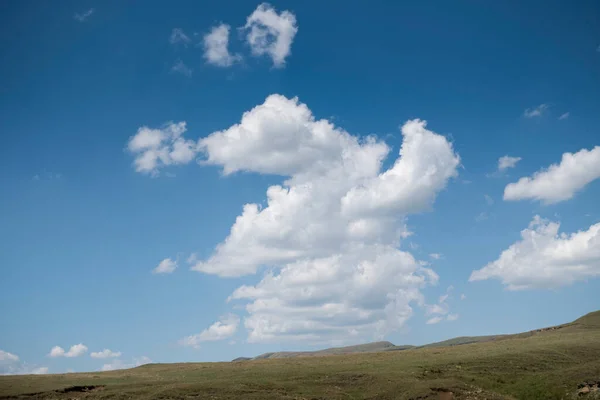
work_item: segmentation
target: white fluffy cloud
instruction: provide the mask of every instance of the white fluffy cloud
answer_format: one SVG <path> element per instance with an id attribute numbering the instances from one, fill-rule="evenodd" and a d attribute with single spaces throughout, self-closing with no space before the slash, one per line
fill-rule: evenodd
<path id="1" fill-rule="evenodd" d="M 275 67 L 283 67 L 285 64 L 285 60 L 291 52 L 291 46 L 294 38 L 298 30 L 295 15 L 288 11 L 284 11 L 278 14 L 274 8 L 266 3 L 262 3 L 256 9 L 248 18 L 244 28 L 247 32 L 246 39 L 251 48 L 252 54 L 256 56 L 266 55 L 270 56 Z"/>
<path id="2" fill-rule="evenodd" d="M 48 355 L 51 357 L 59 357 L 64 355 L 65 354 L 65 350 L 62 347 L 58 346 L 54 346 Z"/>
<path id="3" fill-rule="evenodd" d="M 3 351 L 5 350 L 0 350 L 0 363 L 7 363 L 18 362 L 20 358 L 16 355 L 9 352 Z"/>
<path id="4" fill-rule="evenodd" d="M 114 370 L 127 369 L 136 367 L 153 362 L 151 359 L 145 356 L 143 356 L 138 358 L 134 358 L 128 362 L 118 359 L 115 360 L 110 363 L 106 363 L 101 367 L 101 371 L 110 371 Z"/>
<path id="5" fill-rule="evenodd" d="M 238 276 L 256 273 L 262 265 L 270 268 L 256 286 L 240 286 L 229 299 L 245 301 L 249 316 L 245 319 L 250 341 L 291 340 L 324 340 L 363 336 L 381 336 L 401 326 L 412 314 L 411 303 L 425 305 L 420 288 L 437 282 L 437 275 L 407 252 L 398 249 L 401 239 L 409 235 L 404 222 L 408 214 L 427 210 L 438 193 L 456 173 L 460 160 L 447 139 L 427 129 L 424 121 L 414 120 L 406 122 L 401 129 L 403 141 L 399 157 L 388 170 L 381 171 L 382 163 L 389 152 L 388 145 L 372 137 L 358 138 L 324 120 L 316 120 L 306 105 L 279 95 L 271 95 L 264 103 L 245 113 L 240 123 L 222 131 L 216 132 L 199 141 L 197 148 L 206 155 L 202 163 L 221 166 L 225 175 L 240 171 L 279 175 L 286 178 L 282 185 L 268 187 L 266 205 L 246 204 L 227 237 L 209 258 L 195 263 L 191 269 L 221 276 Z"/>
<path id="6" fill-rule="evenodd" d="M 591 226 L 586 230 L 568 234 L 559 232 L 559 223 L 547 221 L 536 215 L 528 227 L 521 232 L 521 240 L 513 244 L 501 253 L 500 257 L 479 270 L 473 271 L 470 277 L 469 281 L 477 281 L 489 279 L 499 279 L 510 290 L 517 290 L 537 288 L 554 288 L 590 278 L 600 276 L 600 223 Z"/>
<path id="7" fill-rule="evenodd" d="M 229 41 L 230 26 L 226 24 L 222 24 L 212 28 L 210 32 L 204 36 L 203 40 L 204 52 L 204 57 L 207 63 L 222 67 L 228 67 L 241 60 L 241 56 L 237 54 L 231 54 L 228 49 Z"/>
<path id="8" fill-rule="evenodd" d="M 243 114 L 240 123 L 189 144 L 192 154 L 201 153 L 200 164 L 220 166 L 225 176 L 241 171 L 282 176 L 283 183 L 267 188 L 265 204 L 246 204 L 225 239 L 207 259 L 192 259 L 192 270 L 227 277 L 255 274 L 262 268 L 267 268 L 261 281 L 253 286 L 243 286 L 234 291 L 229 300 L 244 303 L 248 314 L 244 322 L 250 341 L 299 340 L 324 341 L 380 337 L 400 327 L 413 313 L 412 305 L 426 306 L 421 289 L 438 281 L 437 274 L 408 252 L 400 249 L 401 241 L 410 235 L 405 223 L 408 215 L 430 209 L 437 195 L 457 173 L 460 160 L 447 138 L 427 129 L 426 121 L 408 120 L 401 128 L 402 145 L 398 156 L 388 169 L 382 171 L 382 165 L 391 148 L 375 137 L 356 137 L 326 120 L 317 120 L 306 105 L 279 95 L 271 95 L 261 104 Z M 152 172 L 169 163 L 168 148 L 181 135 L 168 132 L 185 130 L 185 123 L 182 129 L 167 128 L 160 130 L 141 128 L 128 147 L 140 159 L 148 158 L 151 162 L 135 161 L 139 172 Z M 201 334 L 184 339 L 182 343 L 193 346 L 200 342 Z"/>
<path id="9" fill-rule="evenodd" d="M 62 347 L 58 346 L 54 346 L 51 350 L 48 356 L 53 357 L 66 357 L 70 358 L 74 357 L 78 357 L 86 353 L 88 349 L 87 346 L 80 343 L 70 347 L 69 351 L 65 351 Z"/>
<path id="10" fill-rule="evenodd" d="M 386 214 L 406 214 L 419 212 L 428 209 L 439 192 L 444 189 L 449 179 L 457 175 L 456 169 L 460 161 L 458 156 L 453 152 L 452 147 L 445 137 L 436 134 L 426 129 L 426 122 L 417 119 L 405 123 L 402 127 L 403 141 L 399 157 L 391 168 L 377 176 L 366 179 L 351 188 L 342 199 L 342 211 L 345 215 L 366 218 L 371 218 Z"/>
<path id="11" fill-rule="evenodd" d="M 214 133 L 199 142 L 199 148 L 207 154 L 204 163 L 222 166 L 225 175 L 238 171 L 248 171 L 289 176 L 283 185 L 271 186 L 267 191 L 267 205 L 246 204 L 227 238 L 209 259 L 197 263 L 192 269 L 224 276 L 237 276 L 254 273 L 261 265 L 280 265 L 308 258 L 328 257 L 354 247 L 369 250 L 371 246 L 397 245 L 400 238 L 408 234 L 402 221 L 406 214 L 427 209 L 438 191 L 442 190 L 450 177 L 455 176 L 459 160 L 446 138 L 427 130 L 425 122 L 417 120 L 407 122 L 402 128 L 404 140 L 398 159 L 390 169 L 381 173 L 381 164 L 389 150 L 385 144 L 372 138 L 359 139 L 323 120 L 315 120 L 310 110 L 296 100 L 273 94 L 263 104 L 244 114 L 241 123 L 226 130 Z"/>
<path id="12" fill-rule="evenodd" d="M 9 366 L 1 365 L 0 363 L 0 375 L 33 375 L 48 374 L 49 370 L 49 367 L 38 367 L 25 364 L 7 365 Z"/>
<path id="13" fill-rule="evenodd" d="M 181 345 L 199 348 L 201 342 L 224 340 L 234 335 L 238 328 L 240 320 L 239 315 L 231 314 L 220 317 L 220 320 L 211 325 L 211 326 L 200 333 L 186 337 L 180 340 Z"/>
<path id="14" fill-rule="evenodd" d="M 128 145 L 128 149 L 135 157 L 134 163 L 136 171 L 150 174 L 154 176 L 158 174 L 159 168 L 170 165 L 179 164 L 186 164 L 193 160 L 197 151 L 195 142 L 181 137 L 183 133 L 187 130 L 185 122 L 174 123 L 170 122 L 161 129 L 152 129 L 146 126 L 139 128 L 136 134 L 130 138 Z"/>
<path id="15" fill-rule="evenodd" d="M 17 375 L 40 374 L 48 374 L 48 367 L 38 367 L 30 365 L 26 363 L 22 363 L 17 355 L 7 352 L 3 350 L 0 350 L 0 375 Z"/>
<path id="16" fill-rule="evenodd" d="M 109 349 L 104 349 L 104 350 L 97 352 L 93 352 L 89 355 L 93 358 L 116 358 L 121 356 L 121 352 L 115 352 Z"/>
<path id="17" fill-rule="evenodd" d="M 159 263 L 159 265 L 152 270 L 152 273 L 157 274 L 169 274 L 174 272 L 177 267 L 177 262 L 169 258 L 166 258 Z"/>
<path id="18" fill-rule="evenodd" d="M 501 157 L 500 157 L 498 161 L 498 171 L 503 171 L 509 168 L 514 168 L 518 162 L 523 158 L 519 157 L 514 157 L 506 155 Z"/>
<path id="19" fill-rule="evenodd" d="M 525 110 L 523 115 L 527 118 L 532 118 L 541 116 L 548 109 L 548 105 L 546 104 L 541 104 L 538 106 L 533 108 L 529 108 Z"/>
<path id="20" fill-rule="evenodd" d="M 245 326 L 249 331 L 249 342 L 285 341 L 321 341 L 380 337 L 401 326 L 412 314 L 410 303 L 425 304 L 419 289 L 426 284 L 437 282 L 437 275 L 432 271 L 420 266 L 411 255 L 388 246 L 366 246 L 353 252 L 341 253 L 329 257 L 304 259 L 285 265 L 278 274 L 270 272 L 256 286 L 242 286 L 232 294 L 231 299 L 244 299 L 249 301 L 246 308 L 250 316 L 245 319 Z"/>
<path id="21" fill-rule="evenodd" d="M 377 173 L 382 159 L 387 155 L 388 149 L 386 145 L 369 137 L 361 144 L 357 138 L 334 126 L 327 120 L 315 120 L 310 109 L 296 98 L 290 99 L 277 94 L 268 96 L 264 103 L 243 114 L 241 122 L 223 131 L 218 131 L 199 141 L 199 148 L 208 155 L 205 163 L 222 167 L 225 175 L 240 171 L 244 171 L 289 176 L 306 181 L 330 173 L 345 174 L 350 168 L 356 179 Z M 360 165 L 347 165 L 352 163 L 363 163 Z M 363 173 L 360 168 L 367 169 Z"/>
<path id="22" fill-rule="evenodd" d="M 600 177 L 600 146 L 596 146 L 591 150 L 583 149 L 576 153 L 564 153 L 560 164 L 553 164 L 549 167 L 536 172 L 532 177 L 524 177 L 506 186 L 504 192 L 504 200 L 521 200 L 528 199 L 537 200 L 548 204 L 555 203 L 570 199 L 588 184 Z"/>

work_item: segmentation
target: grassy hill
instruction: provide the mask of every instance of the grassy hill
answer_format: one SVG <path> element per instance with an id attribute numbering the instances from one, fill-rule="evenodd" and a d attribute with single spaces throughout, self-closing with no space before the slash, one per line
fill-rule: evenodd
<path id="1" fill-rule="evenodd" d="M 578 319 L 569 325 L 573 325 L 576 327 L 580 327 L 594 329 L 600 329 L 600 311 L 595 311 L 597 312 L 592 312 Z"/>
<path id="2" fill-rule="evenodd" d="M 358 345 L 342 347 L 330 348 L 317 351 L 291 352 L 285 352 L 265 353 L 253 358 L 253 360 L 283 358 L 302 357 L 321 356 L 372 352 L 376 352 L 411 348 L 414 346 L 396 346 L 390 342 L 386 341 L 379 341 L 381 342 L 376 342 Z"/>
<path id="3" fill-rule="evenodd" d="M 404 345 L 397 346 L 388 341 L 373 342 L 365 344 L 341 347 L 331 348 L 315 351 L 302 351 L 272 352 L 262 354 L 253 358 L 249 357 L 240 357 L 232 361 L 245 361 L 267 359 L 300 357 L 323 356 L 329 355 L 389 351 L 397 351 L 420 348 L 443 347 L 503 340 L 529 337 L 536 333 L 566 328 L 572 326 L 576 328 L 581 328 L 585 327 L 594 328 L 600 328 L 600 311 L 596 311 L 588 314 L 571 323 L 536 330 L 517 334 L 487 335 L 489 336 L 467 336 L 459 337 L 420 346 Z"/>
<path id="4" fill-rule="evenodd" d="M 408 399 L 600 399 L 600 391 L 595 390 L 600 382 L 600 312 L 594 312 L 567 324 L 518 334 L 480 338 L 459 338 L 427 346 L 397 351 L 390 350 L 344 354 L 348 348 L 339 354 L 316 357 L 268 358 L 244 362 L 165 364 L 153 364 L 121 371 L 35 376 L 0 376 L 0 399 L 7 399 L 279 399 Z"/>

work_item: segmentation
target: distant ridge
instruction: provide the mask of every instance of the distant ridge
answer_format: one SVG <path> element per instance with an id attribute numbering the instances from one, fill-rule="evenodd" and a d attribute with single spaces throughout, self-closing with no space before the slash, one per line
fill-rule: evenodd
<path id="1" fill-rule="evenodd" d="M 530 331 L 516 334 L 507 334 L 469 337 L 467 336 L 454 338 L 421 346 L 403 345 L 398 346 L 388 341 L 382 341 L 350 346 L 329 348 L 316 351 L 300 351 L 272 352 L 262 354 L 253 358 L 245 357 L 238 357 L 232 362 L 299 357 L 307 357 L 328 356 L 332 355 L 375 352 L 400 351 L 414 349 L 438 347 L 445 347 L 463 345 L 516 338 L 523 338 L 544 332 L 562 329 L 600 328 L 600 311 L 596 311 L 587 314 L 570 323 Z"/>
<path id="2" fill-rule="evenodd" d="M 234 362 L 238 362 L 252 360 L 252 358 L 246 357 L 239 357 L 231 361 Z"/>
<path id="3" fill-rule="evenodd" d="M 378 352 L 390 350 L 400 350 L 400 348 L 404 347 L 404 349 L 414 347 L 412 346 L 396 346 L 392 343 L 388 341 L 382 341 L 376 342 L 350 346 L 329 348 L 317 351 L 289 352 L 277 352 L 265 353 L 251 359 L 254 360 L 298 357 L 309 357 L 342 354 L 362 353 L 369 352 Z"/>

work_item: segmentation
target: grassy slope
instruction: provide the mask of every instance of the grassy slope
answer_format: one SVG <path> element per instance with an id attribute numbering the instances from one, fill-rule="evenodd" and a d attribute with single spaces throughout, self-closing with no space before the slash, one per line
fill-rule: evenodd
<path id="1" fill-rule="evenodd" d="M 503 339 L 455 346 L 422 348 L 398 351 L 344 355 L 274 359 L 237 363 L 162 364 L 148 365 L 129 370 L 111 372 L 38 376 L 16 376 L 0 377 L 0 398 L 36 393 L 19 398 L 45 398 L 116 399 L 123 398 L 172 399 L 438 399 L 440 391 L 453 391 L 455 399 L 510 399 L 558 399 L 573 396 L 579 382 L 600 379 L 600 311 L 588 315 L 559 329 L 544 330 Z M 60 393 L 54 391 L 73 385 L 105 385 L 88 393 Z"/>
<path id="2" fill-rule="evenodd" d="M 340 347 L 331 348 L 315 351 L 293 352 L 285 352 L 265 353 L 253 358 L 256 360 L 265 359 L 282 358 L 318 356 L 359 353 L 368 352 L 376 352 L 397 349 L 403 346 L 396 346 L 390 342 L 386 341 L 379 342 L 376 342 L 359 345 Z"/>

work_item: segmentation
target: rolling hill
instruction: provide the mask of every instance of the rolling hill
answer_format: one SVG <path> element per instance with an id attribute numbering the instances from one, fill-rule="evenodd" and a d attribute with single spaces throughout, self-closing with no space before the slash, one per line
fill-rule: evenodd
<path id="1" fill-rule="evenodd" d="M 433 344 L 396 351 L 390 342 L 381 342 L 313 352 L 308 356 L 270 355 L 244 362 L 155 364 L 120 371 L 26 376 L 0 376 L 0 399 L 245 399 L 380 399 L 432 400 L 438 399 L 600 399 L 600 312 L 593 312 L 567 324 L 511 335 L 458 338 Z"/>
<path id="2" fill-rule="evenodd" d="M 265 353 L 253 358 L 249 359 L 250 360 L 285 358 L 299 357 L 322 356 L 359 353 L 374 352 L 405 349 L 415 347 L 413 346 L 396 346 L 390 342 L 386 341 L 381 341 L 379 342 L 374 342 L 365 344 L 342 347 L 336 347 L 315 351 L 293 352 L 281 352 Z"/>
<path id="3" fill-rule="evenodd" d="M 576 328 L 590 327 L 589 328 L 600 328 L 600 311 L 590 313 L 582 317 L 571 323 L 545 328 L 535 330 L 517 334 L 510 334 L 479 336 L 469 336 L 459 337 L 420 346 L 406 345 L 395 345 L 388 341 L 382 341 L 350 346 L 328 348 L 316 351 L 297 351 L 275 352 L 265 353 L 255 357 L 239 357 L 233 360 L 234 362 L 245 361 L 269 359 L 324 356 L 333 355 L 389 351 L 399 351 L 413 349 L 454 346 L 492 341 L 499 341 L 514 338 L 524 338 L 545 331 L 549 331 L 571 327 Z"/>

